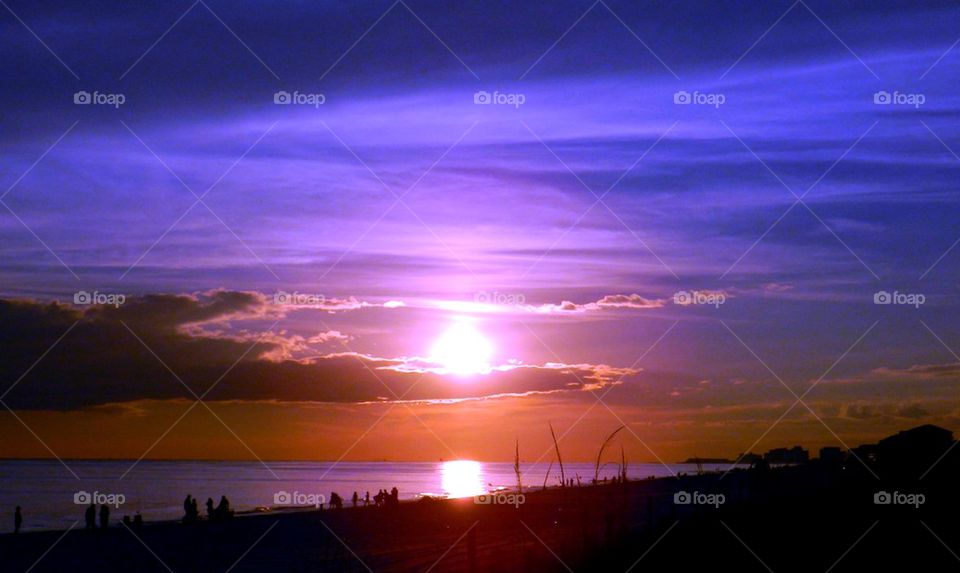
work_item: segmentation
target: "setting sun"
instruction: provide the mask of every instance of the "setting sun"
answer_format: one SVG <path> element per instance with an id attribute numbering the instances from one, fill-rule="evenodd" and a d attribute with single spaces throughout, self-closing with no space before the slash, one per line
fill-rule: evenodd
<path id="1" fill-rule="evenodd" d="M 442 488 L 445 494 L 455 498 L 477 496 L 485 493 L 482 467 L 479 462 L 468 460 L 455 460 L 442 462 L 441 473 Z"/>
<path id="2" fill-rule="evenodd" d="M 493 351 L 493 346 L 487 338 L 467 322 L 458 322 L 443 333 L 433 346 L 431 353 L 430 360 L 442 366 L 445 371 L 452 374 L 464 376 L 468 375 L 489 373 L 491 368 L 490 361 Z"/>

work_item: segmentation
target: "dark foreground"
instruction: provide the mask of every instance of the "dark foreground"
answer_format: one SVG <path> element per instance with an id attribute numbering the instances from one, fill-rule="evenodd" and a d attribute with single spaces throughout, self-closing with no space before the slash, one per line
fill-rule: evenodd
<path id="1" fill-rule="evenodd" d="M 224 523 L 150 524 L 134 532 L 119 524 L 107 531 L 43 532 L 0 536 L 0 572 L 135 572 L 466 571 L 689 571 L 699 569 L 758 571 L 831 571 L 960 570 L 960 483 L 954 462 L 946 463 L 921 481 L 914 475 L 878 479 L 856 462 L 833 466 L 815 463 L 797 467 L 733 472 L 724 477 L 708 475 L 530 492 L 521 506 L 475 504 L 472 499 L 407 503 L 391 509 L 366 508 L 240 516 Z M 922 505 L 876 504 L 874 498 L 878 492 L 925 495 Z M 720 506 L 675 503 L 675 492 L 724 495 Z"/>

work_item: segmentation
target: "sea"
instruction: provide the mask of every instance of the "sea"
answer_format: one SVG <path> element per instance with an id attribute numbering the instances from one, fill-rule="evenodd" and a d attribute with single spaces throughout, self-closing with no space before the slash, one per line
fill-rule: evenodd
<path id="1" fill-rule="evenodd" d="M 208 497 L 216 504 L 225 495 L 236 512 L 272 511 L 325 504 L 336 491 L 349 507 L 355 491 L 362 501 L 370 491 L 371 501 L 379 490 L 397 487 L 401 501 L 425 497 L 467 497 L 516 488 L 517 480 L 513 463 L 464 460 L 429 462 L 253 462 L 241 461 L 71 460 L 0 460 L 0 512 L 8 513 L 9 520 L 0 519 L 0 534 L 12 530 L 14 507 L 22 506 L 23 530 L 64 530 L 78 523 L 82 528 L 84 511 L 90 501 L 110 506 L 112 522 L 139 512 L 145 522 L 173 520 L 182 517 L 184 498 L 189 494 L 198 500 L 201 515 Z M 521 482 L 527 489 L 559 485 L 559 465 L 540 464 L 520 464 Z M 628 465 L 627 478 L 635 480 L 697 472 L 696 464 L 660 464 L 638 463 Z M 566 463 L 563 470 L 567 479 L 579 477 L 584 485 L 594 478 L 593 463 Z M 610 463 L 600 468 L 599 478 L 614 479 L 620 468 Z M 703 471 L 726 471 L 731 465 L 704 464 Z"/>

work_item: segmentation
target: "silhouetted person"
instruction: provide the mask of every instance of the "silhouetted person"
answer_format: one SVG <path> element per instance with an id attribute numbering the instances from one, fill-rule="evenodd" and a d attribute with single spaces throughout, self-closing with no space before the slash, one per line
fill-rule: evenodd
<path id="1" fill-rule="evenodd" d="M 184 500 L 183 504 L 184 512 L 183 523 L 195 523 L 199 517 L 198 504 L 197 500 L 190 495 L 188 495 Z"/>
<path id="2" fill-rule="evenodd" d="M 391 491 L 390 494 L 391 505 L 395 507 L 398 503 L 398 489 L 394 486 Z"/>
<path id="3" fill-rule="evenodd" d="M 23 521 L 22 517 L 21 508 L 20 506 L 16 506 L 14 520 L 14 533 L 18 533 L 22 525 L 22 521 Z"/>
<path id="4" fill-rule="evenodd" d="M 100 520 L 100 527 L 104 530 L 108 528 L 109 518 L 109 509 L 106 504 L 102 504 L 100 508 L 99 516 Z"/>
<path id="5" fill-rule="evenodd" d="M 369 491 L 367 491 L 365 497 L 364 505 L 367 506 L 369 506 L 370 502 L 370 495 Z"/>
<path id="6" fill-rule="evenodd" d="M 357 507 L 359 499 L 359 494 L 355 491 L 353 494 L 352 499 L 352 503 L 353 507 Z"/>
<path id="7" fill-rule="evenodd" d="M 208 520 L 214 520 L 214 514 L 215 510 L 214 505 L 212 498 L 208 498 L 206 502 L 206 511 Z"/>
<path id="8" fill-rule="evenodd" d="M 139 529 L 143 526 L 143 521 L 142 516 L 139 511 L 137 511 L 133 519 L 133 525 L 134 529 Z"/>
<path id="9" fill-rule="evenodd" d="M 96 508 L 95 504 L 91 502 L 85 511 L 85 529 L 90 530 L 94 530 L 96 527 Z"/>
<path id="10" fill-rule="evenodd" d="M 229 502 L 226 496 L 222 496 L 215 510 L 215 514 L 218 519 L 226 519 L 232 516 L 232 512 L 230 508 Z"/>

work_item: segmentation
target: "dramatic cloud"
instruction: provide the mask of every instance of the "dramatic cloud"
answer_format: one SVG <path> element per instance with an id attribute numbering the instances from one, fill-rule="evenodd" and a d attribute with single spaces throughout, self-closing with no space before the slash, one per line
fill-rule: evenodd
<path id="1" fill-rule="evenodd" d="M 569 301 L 564 301 L 559 304 L 546 304 L 538 306 L 524 306 L 526 310 L 539 313 L 573 313 L 604 310 L 638 310 L 660 308 L 666 304 L 666 299 L 650 299 L 637 294 L 618 294 L 614 295 L 607 295 L 596 301 L 580 304 Z"/>
<path id="2" fill-rule="evenodd" d="M 637 371 L 601 365 L 551 363 L 539 366 L 514 363 L 496 367 L 490 374 L 463 379 L 444 376 L 418 359 L 373 357 L 347 350 L 348 335 L 332 329 L 307 336 L 266 329 L 283 318 L 283 310 L 262 294 L 218 290 L 196 295 L 153 295 L 130 299 L 124 305 L 80 307 L 22 300 L 0 300 L 0 341 L 7 357 L 0 369 L 3 379 L 19 380 L 3 399 L 15 409 L 70 409 L 102 404 L 147 399 L 192 398 L 191 391 L 212 400 L 291 401 L 341 402 L 461 400 L 482 397 L 595 389 L 636 377 Z M 44 354 L 62 335 L 62 340 Z"/>
<path id="3" fill-rule="evenodd" d="M 328 297 L 322 294 L 312 293 L 305 293 L 297 291 L 289 292 L 280 290 L 274 293 L 272 299 L 275 304 L 294 309 L 310 309 L 321 310 L 333 313 L 337 312 L 379 307 L 391 309 L 405 306 L 404 302 L 396 300 L 390 300 L 380 303 L 374 303 L 360 300 L 355 297 L 340 298 L 336 297 Z"/>
<path id="4" fill-rule="evenodd" d="M 931 412 L 917 404 L 876 404 L 868 403 L 864 404 L 858 403 L 856 404 L 849 404 L 844 407 L 843 414 L 846 417 L 857 420 L 874 420 L 878 419 L 891 420 L 896 419 L 919 420 L 930 416 Z"/>

